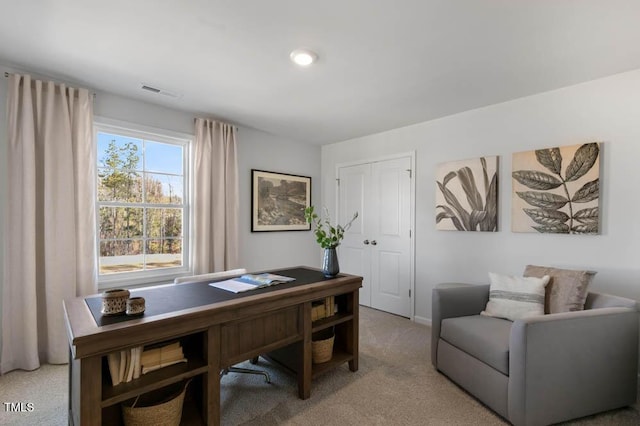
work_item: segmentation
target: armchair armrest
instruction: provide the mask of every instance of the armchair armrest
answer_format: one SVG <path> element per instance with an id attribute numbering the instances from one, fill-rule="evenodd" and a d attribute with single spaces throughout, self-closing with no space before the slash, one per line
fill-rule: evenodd
<path id="1" fill-rule="evenodd" d="M 510 336 L 509 357 L 508 414 L 510 421 L 517 425 L 548 424 L 562 421 L 632 404 L 636 402 L 638 365 L 638 341 L 639 323 L 637 310 L 623 307 L 613 307 L 539 316 L 515 321 L 512 326 Z"/>
<path id="2" fill-rule="evenodd" d="M 450 283 L 440 284 L 432 290 L 432 323 L 431 346 L 431 359 L 432 363 L 436 369 L 437 347 L 440 333 L 441 323 L 442 319 L 464 316 L 477 315 L 484 310 L 489 299 L 489 285 L 477 285 Z"/>

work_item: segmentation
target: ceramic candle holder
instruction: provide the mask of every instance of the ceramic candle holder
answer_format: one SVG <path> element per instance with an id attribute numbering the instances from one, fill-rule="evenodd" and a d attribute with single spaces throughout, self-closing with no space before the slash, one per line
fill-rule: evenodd
<path id="1" fill-rule="evenodd" d="M 126 315 L 140 315 L 144 313 L 145 309 L 145 299 L 142 297 L 132 297 L 127 300 L 126 305 Z"/>
<path id="2" fill-rule="evenodd" d="M 112 289 L 105 291 L 102 295 L 102 308 L 101 313 L 106 316 L 111 315 L 117 315 L 125 313 L 127 305 L 127 299 L 129 298 L 130 292 L 124 289 Z"/>

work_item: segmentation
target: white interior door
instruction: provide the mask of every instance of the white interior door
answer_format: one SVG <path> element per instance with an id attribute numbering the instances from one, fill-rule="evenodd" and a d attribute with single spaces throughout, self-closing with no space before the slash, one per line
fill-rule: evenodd
<path id="1" fill-rule="evenodd" d="M 339 247 L 339 257 L 340 269 L 347 273 L 363 276 L 363 286 L 359 293 L 360 304 L 371 307 L 370 260 L 369 246 L 363 243 L 367 237 L 365 226 L 369 210 L 367 206 L 367 201 L 370 197 L 368 193 L 370 187 L 371 171 L 369 164 L 359 165 L 341 168 L 339 172 L 339 206 L 338 219 L 340 224 L 344 224 L 353 217 L 354 212 L 358 212 L 359 216 L 345 233 L 343 241 Z"/>
<path id="2" fill-rule="evenodd" d="M 359 217 L 345 234 L 343 242 L 340 247 L 340 265 L 342 271 L 363 276 L 363 287 L 360 292 L 360 304 L 407 317 L 411 317 L 411 297 L 410 293 L 412 276 L 411 223 L 411 157 L 393 159 L 339 168 L 338 173 L 339 182 L 338 217 L 340 223 L 344 223 L 352 217 L 354 211 L 359 212 Z"/>
<path id="3" fill-rule="evenodd" d="M 368 214 L 370 221 L 371 277 L 371 307 L 407 317 L 411 314 L 410 296 L 411 280 L 411 239 L 410 182 L 411 166 L 410 158 L 406 157 L 372 164 L 373 193 Z"/>

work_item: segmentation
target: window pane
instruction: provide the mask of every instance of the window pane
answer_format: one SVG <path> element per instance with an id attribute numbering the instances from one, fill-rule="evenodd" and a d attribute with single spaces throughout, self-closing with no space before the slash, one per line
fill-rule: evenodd
<path id="1" fill-rule="evenodd" d="M 188 244 L 184 213 L 188 204 L 186 188 L 188 168 L 185 157 L 189 141 L 168 136 L 165 141 L 164 136 L 156 136 L 134 129 L 121 130 L 128 136 L 118 134 L 122 131 L 116 127 L 97 125 L 97 208 L 100 275 L 124 272 L 122 279 L 129 277 L 128 272 L 143 279 L 156 280 L 158 274 L 147 271 L 163 268 L 184 268 L 188 263 L 188 259 L 183 259 L 183 245 Z M 119 280 L 118 276 L 103 281 Z"/>
<path id="2" fill-rule="evenodd" d="M 142 170 L 142 140 L 124 136 L 106 133 L 98 132 L 98 139 L 97 143 L 98 149 L 97 154 L 98 166 L 101 167 L 114 170 Z"/>
<path id="3" fill-rule="evenodd" d="M 172 204 L 181 204 L 183 201 L 183 178 L 179 176 L 145 173 L 145 194 L 147 203 Z"/>
<path id="4" fill-rule="evenodd" d="M 145 141 L 145 170 L 150 171 L 181 175 L 183 175 L 183 147 L 178 145 L 149 141 Z"/>
<path id="5" fill-rule="evenodd" d="M 98 201 L 105 201 L 132 202 L 142 202 L 142 181 L 140 173 L 131 171 L 114 169 L 98 168 Z"/>
<path id="6" fill-rule="evenodd" d="M 166 208 L 149 208 L 146 209 L 147 215 L 147 236 L 151 238 L 182 237 L 182 209 Z"/>
<path id="7" fill-rule="evenodd" d="M 147 269 L 152 269 L 174 267 L 182 266 L 182 239 L 154 239 L 147 241 L 147 248 L 146 263 Z"/>
<path id="8" fill-rule="evenodd" d="M 99 207 L 99 229 L 100 239 L 118 239 L 143 237 L 143 208 L 113 207 Z"/>
<path id="9" fill-rule="evenodd" d="M 143 257 L 142 250 L 143 244 L 142 240 L 126 240 L 124 241 L 104 241 L 100 243 L 100 253 L 99 264 L 100 274 L 105 274 L 143 270 Z"/>

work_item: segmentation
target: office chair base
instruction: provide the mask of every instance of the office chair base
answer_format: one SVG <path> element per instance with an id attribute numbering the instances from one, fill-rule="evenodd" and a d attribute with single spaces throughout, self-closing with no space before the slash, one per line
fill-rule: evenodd
<path id="1" fill-rule="evenodd" d="M 232 367 L 234 366 L 223 369 L 220 373 L 220 377 L 229 373 L 229 372 L 262 375 L 265 377 L 265 383 L 271 383 L 270 377 L 268 372 L 259 370 L 248 369 L 239 367 Z"/>

